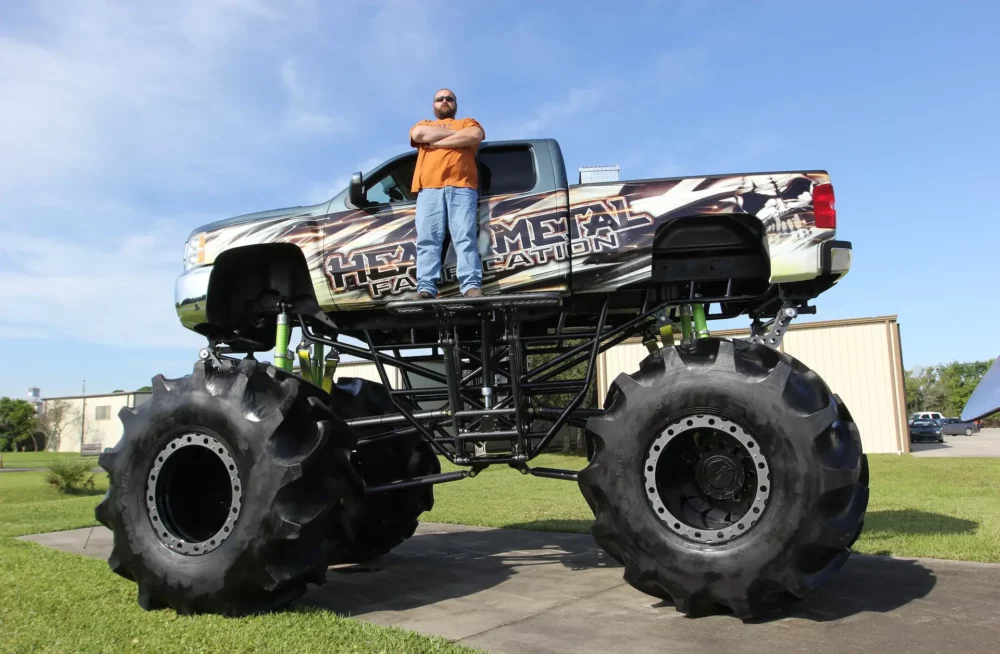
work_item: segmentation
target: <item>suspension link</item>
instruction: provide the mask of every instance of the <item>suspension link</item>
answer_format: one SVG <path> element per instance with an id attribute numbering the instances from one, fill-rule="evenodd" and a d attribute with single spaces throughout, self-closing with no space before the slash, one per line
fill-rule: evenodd
<path id="1" fill-rule="evenodd" d="M 774 319 L 763 325 L 755 317 L 751 329 L 751 335 L 748 339 L 750 343 L 760 343 L 776 350 L 780 348 L 785 332 L 790 324 L 798 315 L 798 310 L 793 303 L 785 301 Z"/>

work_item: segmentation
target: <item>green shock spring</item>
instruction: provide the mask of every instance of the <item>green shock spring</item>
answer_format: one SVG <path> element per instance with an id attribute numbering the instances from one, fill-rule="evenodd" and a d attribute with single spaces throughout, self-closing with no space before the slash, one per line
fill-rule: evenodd
<path id="1" fill-rule="evenodd" d="M 682 305 L 680 312 L 680 319 L 682 331 L 682 342 L 686 344 L 691 342 L 692 338 L 692 329 L 691 318 L 692 310 L 690 305 Z"/>
<path id="2" fill-rule="evenodd" d="M 694 304 L 693 309 L 694 324 L 696 337 L 700 339 L 709 337 L 710 335 L 707 324 L 704 304 Z"/>
<path id="3" fill-rule="evenodd" d="M 313 344 L 313 354 L 311 362 L 314 383 L 318 386 L 322 385 L 324 359 L 324 345 L 318 342 Z"/>
<path id="4" fill-rule="evenodd" d="M 289 333 L 288 314 L 283 310 L 277 317 L 277 323 L 275 353 L 275 366 L 280 369 L 290 371 L 292 366 L 292 362 L 289 356 L 288 346 L 289 344 Z"/>

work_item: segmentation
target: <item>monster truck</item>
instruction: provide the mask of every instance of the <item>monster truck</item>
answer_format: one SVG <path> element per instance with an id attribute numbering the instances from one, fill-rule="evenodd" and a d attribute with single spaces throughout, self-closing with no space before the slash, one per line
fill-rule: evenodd
<path id="1" fill-rule="evenodd" d="M 207 339 L 191 374 L 177 380 L 156 376 L 148 402 L 122 411 L 123 438 L 99 459 L 111 483 L 95 514 L 115 535 L 109 567 L 135 583 L 142 608 L 233 615 L 280 609 L 305 592 L 308 583 L 324 583 L 328 566 L 381 557 L 413 535 L 421 514 L 434 506 L 433 485 L 470 478 L 492 465 L 510 466 L 524 474 L 575 482 L 595 515 L 591 533 L 633 586 L 691 615 L 721 610 L 746 619 L 819 588 L 843 565 L 863 525 L 868 499 L 868 467 L 857 428 L 847 408 L 816 373 L 780 349 L 787 324 L 849 271 L 852 244 L 837 239 L 833 188 L 825 171 L 805 171 L 569 184 L 560 148 L 553 139 L 481 144 L 479 214 L 485 297 L 465 298 L 457 292 L 454 248 L 445 247 L 440 298 L 422 300 L 415 293 L 415 197 L 409 192 L 416 154 L 407 152 L 361 174 L 329 202 L 229 218 L 194 230 L 184 248 L 184 269 L 175 286 L 179 322 Z M 629 339 L 642 341 L 649 352 L 632 374 L 619 374 L 602 402 L 588 402 L 601 353 Z M 529 465 L 567 424 L 585 429 L 588 465 L 578 472 Z M 709 321 L 741 316 L 751 323 L 750 337 L 730 340 L 710 335 Z M 371 362 L 379 381 L 337 375 L 341 355 Z M 295 329 L 302 337 L 293 352 L 289 339 Z M 254 356 L 274 351 L 273 364 Z M 442 473 L 441 457 L 455 465 Z"/>

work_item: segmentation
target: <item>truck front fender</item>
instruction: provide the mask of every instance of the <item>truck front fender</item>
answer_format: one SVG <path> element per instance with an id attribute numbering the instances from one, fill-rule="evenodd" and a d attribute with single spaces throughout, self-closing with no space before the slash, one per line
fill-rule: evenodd
<path id="1" fill-rule="evenodd" d="M 243 338 L 253 341 L 258 351 L 262 346 L 273 347 L 275 321 L 282 302 L 315 305 L 315 293 L 305 256 L 299 247 L 293 244 L 279 243 L 245 246 L 225 251 L 216 258 L 213 265 L 193 269 L 178 278 L 175 290 L 175 302 L 178 315 L 184 326 L 208 337 L 222 337 L 238 333 Z"/>

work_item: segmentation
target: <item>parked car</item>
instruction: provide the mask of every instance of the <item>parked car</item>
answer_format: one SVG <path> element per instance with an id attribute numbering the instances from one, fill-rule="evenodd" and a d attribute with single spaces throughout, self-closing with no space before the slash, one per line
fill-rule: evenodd
<path id="1" fill-rule="evenodd" d="M 944 418 L 943 414 L 936 412 L 917 412 L 910 415 L 908 422 L 908 425 L 912 426 L 915 421 L 920 420 L 940 420 Z"/>
<path id="2" fill-rule="evenodd" d="M 910 442 L 915 442 L 919 440 L 928 440 L 943 443 L 944 441 L 942 430 L 943 425 L 941 419 L 916 419 L 911 422 L 909 426 L 909 434 Z"/>
<path id="3" fill-rule="evenodd" d="M 945 418 L 940 421 L 942 425 L 942 435 L 957 435 L 962 434 L 969 436 L 980 431 L 980 427 L 976 422 L 970 421 L 963 421 L 959 418 Z"/>

